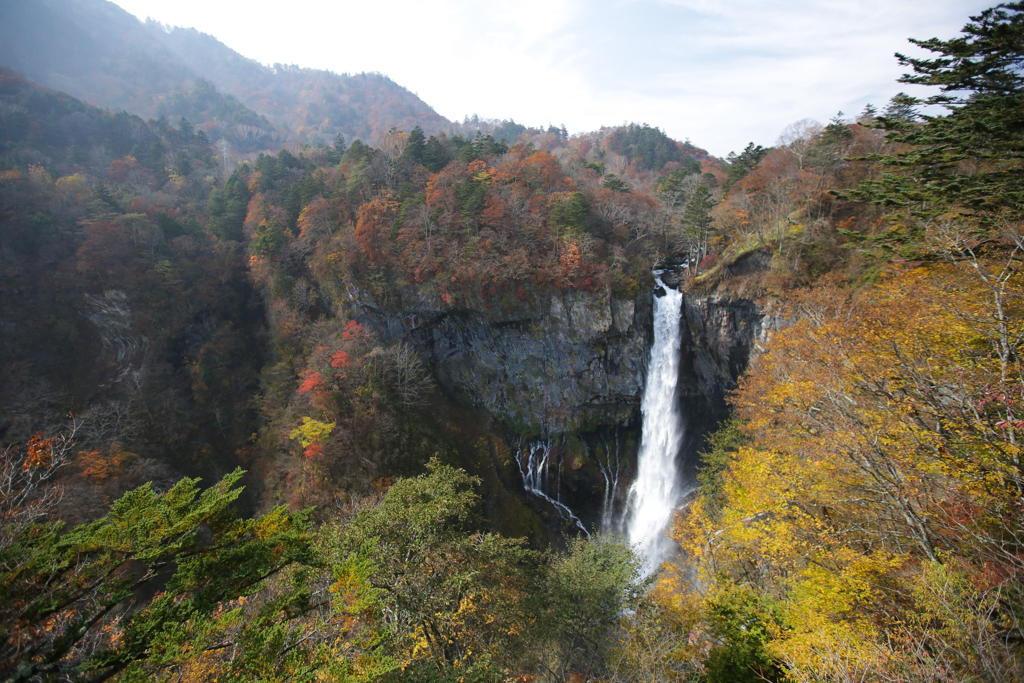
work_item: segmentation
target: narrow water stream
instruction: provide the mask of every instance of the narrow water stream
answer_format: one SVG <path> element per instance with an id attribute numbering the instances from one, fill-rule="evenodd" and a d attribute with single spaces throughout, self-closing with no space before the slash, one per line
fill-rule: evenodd
<path id="1" fill-rule="evenodd" d="M 531 443 L 524 449 L 521 444 L 516 456 L 516 460 L 523 478 L 525 489 L 530 493 L 550 503 L 557 511 L 562 518 L 572 522 L 588 537 L 589 533 L 582 523 L 569 507 L 560 501 L 560 479 L 561 463 L 556 465 L 556 474 L 555 499 L 546 492 L 549 488 L 548 481 L 551 464 L 551 454 L 554 441 L 550 439 L 546 441 L 538 441 Z"/>

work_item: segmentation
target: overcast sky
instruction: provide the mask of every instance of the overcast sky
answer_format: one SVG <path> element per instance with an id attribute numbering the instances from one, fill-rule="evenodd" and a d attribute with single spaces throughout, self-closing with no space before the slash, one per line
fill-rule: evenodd
<path id="1" fill-rule="evenodd" d="M 235 50 L 264 64 L 285 63 L 346 73 L 379 71 L 416 93 L 443 116 L 458 120 L 475 113 L 488 118 L 511 118 L 528 125 L 565 124 L 572 134 L 631 121 L 660 127 L 675 139 L 686 139 L 720 157 L 743 148 L 748 141 L 770 146 L 787 124 L 809 117 L 824 122 L 841 110 L 851 117 L 869 102 L 881 106 L 904 87 L 895 82 L 902 72 L 892 53 L 914 51 L 906 38 L 954 37 L 972 15 L 995 3 L 972 0 L 625 0 L 395 0 L 385 3 L 344 0 L 248 0 L 113 0 L 137 16 L 210 33 Z"/>

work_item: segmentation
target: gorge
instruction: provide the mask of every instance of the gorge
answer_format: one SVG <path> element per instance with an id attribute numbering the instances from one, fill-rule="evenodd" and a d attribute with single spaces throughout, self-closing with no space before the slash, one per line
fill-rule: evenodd
<path id="1" fill-rule="evenodd" d="M 440 306 L 423 299 L 396 311 L 377 304 L 367 292 L 351 292 L 362 321 L 392 343 L 411 343 L 447 393 L 492 415 L 515 463 L 512 471 L 497 464 L 505 489 L 522 491 L 554 531 L 569 533 L 621 533 L 656 563 L 669 551 L 664 536 L 673 511 L 683 495 L 694 486 L 698 452 L 704 447 L 704 438 L 727 414 L 726 396 L 765 337 L 772 317 L 765 318 L 751 300 L 679 292 L 681 267 L 670 265 L 651 280 L 654 289 L 628 301 L 605 293 L 568 293 L 509 312 Z M 758 254 L 733 266 L 738 270 L 758 269 Z"/>

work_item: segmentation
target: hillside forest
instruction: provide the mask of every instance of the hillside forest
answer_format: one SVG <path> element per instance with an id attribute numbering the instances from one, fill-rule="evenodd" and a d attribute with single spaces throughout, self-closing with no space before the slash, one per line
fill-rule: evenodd
<path id="1" fill-rule="evenodd" d="M 431 112 L 343 109 L 341 94 L 327 112 L 293 101 L 312 79 L 339 94 L 341 76 L 298 69 L 261 70 L 202 33 L 127 23 L 128 45 L 194 53 L 194 64 L 167 59 L 167 84 L 191 82 L 157 109 L 150 89 L 110 109 L 93 106 L 10 60 L 0 76 L 0 678 L 12 681 L 365 681 L 996 682 L 1024 680 L 1024 475 L 1021 470 L 1024 210 L 1024 3 L 1006 3 L 971 18 L 956 38 L 913 40 L 930 58 L 899 57 L 907 83 L 927 86 L 928 97 L 902 95 L 856 114 L 791 124 L 771 149 L 752 144 L 722 160 L 643 123 L 572 135 L 563 127 L 471 119 L 452 125 Z M 515 328 L 561 301 L 605 301 L 640 312 L 650 305 L 654 268 L 671 268 L 686 298 L 754 302 L 770 332 L 728 398 L 730 413 L 701 439 L 696 488 L 678 509 L 671 532 L 680 552 L 652 575 L 636 550 L 582 512 L 575 526 L 524 495 L 518 447 L 554 434 L 532 411 L 502 412 L 462 392 L 400 328 L 423 315 Z M 608 425 L 560 414 L 557 476 L 576 486 L 574 505 L 611 464 L 610 428 L 630 458 L 639 435 L 636 420 Z M 110 7 L 84 0 L 56 28 L 75 33 Z M 18 16 L 51 16 L 55 1 L 19 2 Z M 142 77 L 95 71 L 89 89 Z M 383 76 L 360 77 L 396 93 Z"/>

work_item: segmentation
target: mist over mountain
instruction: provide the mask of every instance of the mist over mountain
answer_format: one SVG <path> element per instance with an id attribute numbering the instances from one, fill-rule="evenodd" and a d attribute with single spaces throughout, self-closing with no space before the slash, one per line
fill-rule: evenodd
<path id="1" fill-rule="evenodd" d="M 449 129 L 452 124 L 415 95 L 380 73 L 350 75 L 284 65 L 264 66 L 235 52 L 213 37 L 191 29 L 166 27 L 154 22 L 144 23 L 107 0 L 12 0 L 0 6 L 0 65 L 12 67 L 35 81 L 97 105 L 154 118 L 163 116 L 172 121 L 184 116 L 214 139 L 226 139 L 242 154 L 284 142 L 329 143 L 338 135 L 375 142 L 392 127 L 409 130 L 419 125 L 427 134 Z"/>

